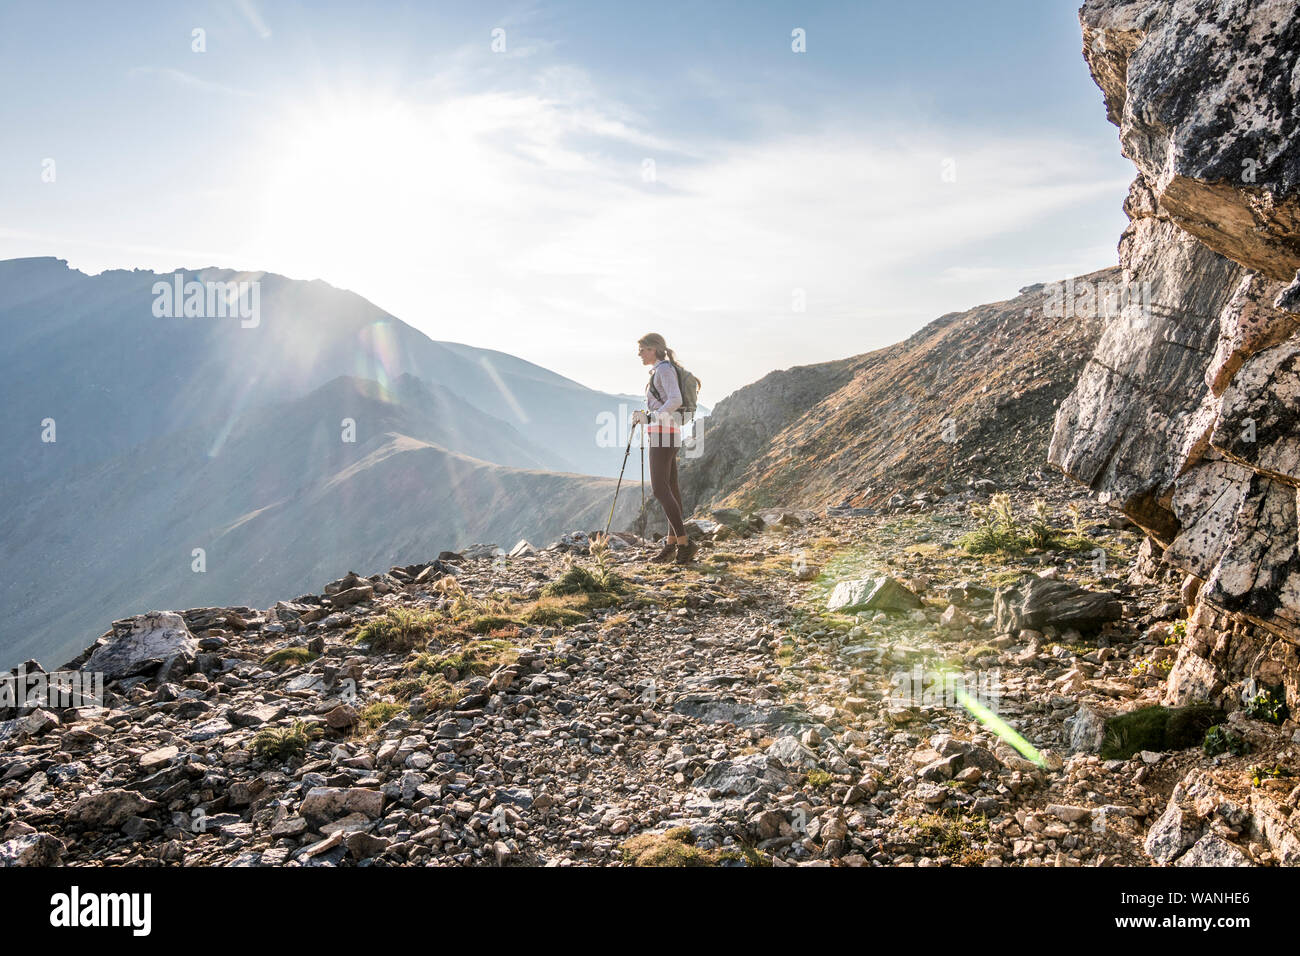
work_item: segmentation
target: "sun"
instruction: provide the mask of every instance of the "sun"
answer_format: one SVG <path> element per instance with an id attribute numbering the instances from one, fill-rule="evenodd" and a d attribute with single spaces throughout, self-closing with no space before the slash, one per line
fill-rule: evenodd
<path id="1" fill-rule="evenodd" d="M 475 162 L 476 146 L 438 107 L 380 98 L 340 97 L 292 113 L 270 130 L 269 167 L 256 177 L 262 191 L 253 242 L 302 276 L 350 276 L 391 249 L 426 250 L 443 245 L 446 230 L 466 213 L 466 200 L 482 188 L 485 170 Z"/>

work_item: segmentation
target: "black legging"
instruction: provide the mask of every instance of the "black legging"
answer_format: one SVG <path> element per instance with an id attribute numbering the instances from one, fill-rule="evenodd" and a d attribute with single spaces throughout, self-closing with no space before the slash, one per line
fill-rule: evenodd
<path id="1" fill-rule="evenodd" d="M 678 482 L 677 452 L 679 446 L 665 444 L 657 445 L 652 441 L 649 448 L 650 471 L 653 494 L 663 507 L 672 534 L 680 538 L 687 537 L 683 522 L 683 510 L 681 494 Z"/>

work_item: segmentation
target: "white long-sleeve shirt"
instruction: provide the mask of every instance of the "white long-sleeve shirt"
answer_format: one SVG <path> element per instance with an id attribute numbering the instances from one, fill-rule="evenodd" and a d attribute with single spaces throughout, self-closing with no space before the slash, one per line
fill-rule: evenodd
<path id="1" fill-rule="evenodd" d="M 648 382 L 646 389 L 647 407 L 652 414 L 651 430 L 679 431 L 679 417 L 672 414 L 681 408 L 683 401 L 676 371 L 670 361 L 663 359 L 656 364 L 653 371 L 652 383 L 662 399 L 656 397 Z"/>

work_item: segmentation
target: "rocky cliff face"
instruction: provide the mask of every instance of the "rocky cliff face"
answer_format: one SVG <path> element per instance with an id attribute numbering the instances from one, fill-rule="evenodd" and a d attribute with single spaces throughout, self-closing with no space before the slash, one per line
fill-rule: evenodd
<path id="1" fill-rule="evenodd" d="M 1048 460 L 1120 506 L 1162 549 L 1165 561 L 1189 575 L 1183 595 L 1198 604 L 1193 626 L 1169 680 L 1167 700 L 1212 697 L 1234 706 L 1259 685 L 1283 686 L 1290 701 L 1300 700 L 1300 552 L 1297 547 L 1297 490 L 1300 486 L 1300 380 L 1296 373 L 1300 351 L 1300 13 L 1293 2 L 1184 0 L 1091 0 L 1080 9 L 1085 58 L 1104 96 L 1108 118 L 1119 127 L 1122 149 L 1138 170 L 1124 207 L 1131 221 L 1118 244 L 1124 281 L 1135 292 L 1109 317 L 1093 356 L 1056 419 Z"/>

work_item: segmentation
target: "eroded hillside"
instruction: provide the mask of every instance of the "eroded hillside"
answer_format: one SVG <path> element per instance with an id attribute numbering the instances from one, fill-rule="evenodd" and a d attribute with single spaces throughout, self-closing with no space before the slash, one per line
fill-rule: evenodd
<path id="1" fill-rule="evenodd" d="M 1098 306 L 1075 310 L 1064 284 L 1032 287 L 1015 298 L 940 317 L 902 343 L 853 358 L 774 372 L 723 400 L 705 422 L 700 456 L 683 462 L 682 488 L 691 504 L 760 507 L 876 506 L 897 494 L 963 486 L 972 478 L 1015 478 L 1043 467 L 1054 414 L 1095 346 L 1101 325 Z M 1119 270 L 1108 269 L 1072 280 L 1070 290 L 1115 282 Z"/>

